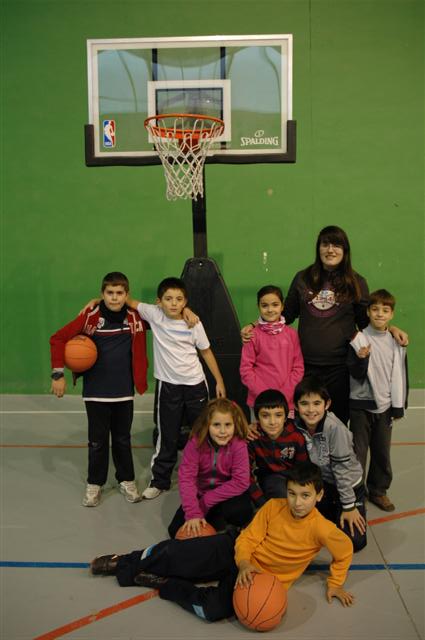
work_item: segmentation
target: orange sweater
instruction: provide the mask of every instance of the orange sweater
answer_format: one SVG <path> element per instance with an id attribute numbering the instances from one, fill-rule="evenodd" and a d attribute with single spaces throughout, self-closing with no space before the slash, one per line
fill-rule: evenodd
<path id="1" fill-rule="evenodd" d="M 328 586 L 343 586 L 352 559 L 353 551 L 352 543 L 348 536 L 320 514 L 315 507 L 306 518 L 295 519 L 290 512 L 286 499 L 270 499 L 258 512 L 250 524 L 237 538 L 235 546 L 235 561 L 237 565 L 244 559 L 263 571 L 275 574 L 287 589 L 302 574 L 322 547 L 326 547 L 332 556 Z"/>

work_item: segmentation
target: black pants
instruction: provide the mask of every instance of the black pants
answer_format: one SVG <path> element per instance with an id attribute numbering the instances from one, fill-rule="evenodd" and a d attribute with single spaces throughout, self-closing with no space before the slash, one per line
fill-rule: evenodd
<path id="1" fill-rule="evenodd" d="M 318 366 L 305 363 L 305 376 L 310 375 L 317 376 L 325 387 L 326 387 L 331 399 L 331 403 L 330 410 L 346 425 L 348 425 L 349 415 L 349 394 L 350 390 L 349 383 L 349 375 L 348 370 L 345 364 Z"/>
<path id="2" fill-rule="evenodd" d="M 340 517 L 342 512 L 342 508 L 338 492 L 336 486 L 324 482 L 324 495 L 321 501 L 315 506 L 323 516 L 334 523 L 340 528 Z M 354 525 L 354 536 L 352 536 L 346 522 L 342 530 L 352 540 L 354 553 L 359 551 L 365 547 L 367 543 L 367 537 L 366 532 L 362 535 Z M 355 496 L 355 506 L 366 521 L 365 492 L 363 483 L 354 488 Z"/>
<path id="3" fill-rule="evenodd" d="M 179 436 L 183 422 L 183 415 L 186 415 L 188 422 L 191 426 L 208 402 L 208 390 L 205 382 L 195 385 L 176 385 L 165 382 L 159 381 L 158 388 L 156 412 L 158 433 L 155 452 L 152 458 L 151 464 L 152 478 L 149 485 L 164 490 L 169 489 L 171 482 L 171 475 L 177 460 Z"/>
<path id="4" fill-rule="evenodd" d="M 133 400 L 118 402 L 106 402 L 86 401 L 85 403 L 88 420 L 88 476 L 87 480 L 88 484 L 104 485 L 107 479 L 109 462 L 109 441 L 111 436 L 112 456 L 116 471 L 115 476 L 118 482 L 134 480 L 134 470 L 131 446 L 131 438 L 130 433 L 133 417 Z"/>
<path id="5" fill-rule="evenodd" d="M 350 429 L 353 434 L 353 443 L 356 454 L 363 468 L 365 483 L 370 495 L 385 496 L 392 482 L 392 471 L 390 455 L 392 427 L 391 409 L 378 414 L 363 410 L 350 409 Z M 370 452 L 369 470 L 366 477 L 366 470 L 368 449 Z"/>
<path id="6" fill-rule="evenodd" d="M 161 598 L 175 602 L 187 610 L 209 621 L 214 621 L 233 615 L 232 597 L 234 585 L 238 571 L 234 561 L 234 547 L 235 535 L 230 532 L 207 537 L 184 540 L 166 540 L 143 551 L 135 551 L 120 558 L 117 568 L 117 580 L 121 586 L 133 586 L 135 577 L 142 571 L 170 578 L 167 582 L 158 589 Z M 208 582 L 218 580 L 218 587 L 196 587 L 194 582 Z"/>
<path id="7" fill-rule="evenodd" d="M 244 526 L 250 522 L 253 515 L 253 511 L 249 491 L 247 491 L 242 494 L 231 498 L 215 505 L 209 510 L 205 517 L 206 521 L 214 527 L 218 531 L 222 530 L 229 524 L 239 527 Z M 178 530 L 185 522 L 185 514 L 181 505 L 177 510 L 168 528 L 170 537 L 174 538 Z"/>
<path id="8" fill-rule="evenodd" d="M 271 474 L 259 475 L 257 478 L 258 483 L 267 499 L 274 498 L 286 498 L 287 496 L 286 479 L 284 475 L 280 473 L 269 473 Z"/>

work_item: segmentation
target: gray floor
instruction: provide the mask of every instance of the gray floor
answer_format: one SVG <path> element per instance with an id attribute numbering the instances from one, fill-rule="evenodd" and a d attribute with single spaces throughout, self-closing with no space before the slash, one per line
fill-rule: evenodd
<path id="1" fill-rule="evenodd" d="M 166 537 L 166 526 L 178 503 L 176 487 L 156 500 L 132 505 L 127 503 L 114 487 L 112 471 L 100 506 L 92 510 L 81 506 L 86 468 L 86 420 L 81 398 L 73 396 L 61 400 L 48 396 L 1 396 L 2 467 L 1 592 L 1 640 L 51 640 L 64 637 L 71 639 L 184 639 L 229 640 L 246 637 L 250 634 L 235 619 L 209 624 L 155 596 L 155 592 L 140 588 L 121 589 L 113 578 L 96 578 L 88 575 L 87 564 L 91 558 L 102 553 L 123 552 L 142 547 Z M 373 505 L 368 506 L 369 542 L 367 548 L 355 556 L 346 587 L 356 595 L 356 606 L 346 610 L 336 601 L 328 605 L 324 596 L 327 555 L 322 552 L 315 561 L 316 568 L 304 575 L 289 591 L 287 612 L 281 626 L 267 634 L 291 640 L 333 640 L 344 638 L 356 640 L 424 640 L 424 513 L 424 417 L 425 393 L 413 390 L 410 400 L 411 407 L 406 418 L 395 426 L 392 451 L 394 478 L 391 495 L 398 509 L 389 517 Z M 137 401 L 133 433 L 137 479 L 142 489 L 147 482 L 150 456 L 152 396 L 145 396 Z"/>

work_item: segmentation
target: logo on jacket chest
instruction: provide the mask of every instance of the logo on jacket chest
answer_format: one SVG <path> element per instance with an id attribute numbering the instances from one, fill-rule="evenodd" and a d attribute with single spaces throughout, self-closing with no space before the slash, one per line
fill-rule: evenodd
<path id="1" fill-rule="evenodd" d="M 325 463 L 329 461 L 329 446 L 327 441 L 324 436 L 314 437 L 314 439 L 312 438 L 307 441 L 306 446 L 309 456 L 313 462 L 320 465 L 320 463 Z"/>
<path id="2" fill-rule="evenodd" d="M 338 311 L 339 304 L 336 300 L 335 293 L 331 288 L 324 288 L 313 297 L 313 291 L 308 291 L 308 295 L 307 306 L 311 314 L 317 317 L 325 317 L 332 316 Z"/>
<path id="3" fill-rule="evenodd" d="M 290 445 L 283 447 L 280 452 L 280 458 L 283 460 L 291 460 L 295 457 L 295 453 L 296 451 L 294 446 Z"/>

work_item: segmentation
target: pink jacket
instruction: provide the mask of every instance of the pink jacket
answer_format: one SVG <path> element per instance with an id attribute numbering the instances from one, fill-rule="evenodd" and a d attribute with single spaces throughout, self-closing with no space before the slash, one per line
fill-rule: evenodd
<path id="1" fill-rule="evenodd" d="M 264 332 L 256 325 L 251 340 L 243 345 L 241 359 L 240 370 L 241 380 L 248 389 L 248 395 L 247 404 L 252 407 L 257 396 L 261 392 L 268 389 L 277 389 L 285 395 L 290 409 L 294 409 L 293 394 L 296 384 L 304 377 L 304 364 L 297 331 L 285 325 L 282 332 L 274 335 Z"/>
<path id="2" fill-rule="evenodd" d="M 247 443 L 235 436 L 227 446 L 219 447 L 217 451 L 207 439 L 199 448 L 196 437 L 191 437 L 184 449 L 182 460 L 179 467 L 178 476 L 180 497 L 186 520 L 194 518 L 203 518 L 210 509 L 216 504 L 243 493 L 250 487 L 250 470 Z"/>

